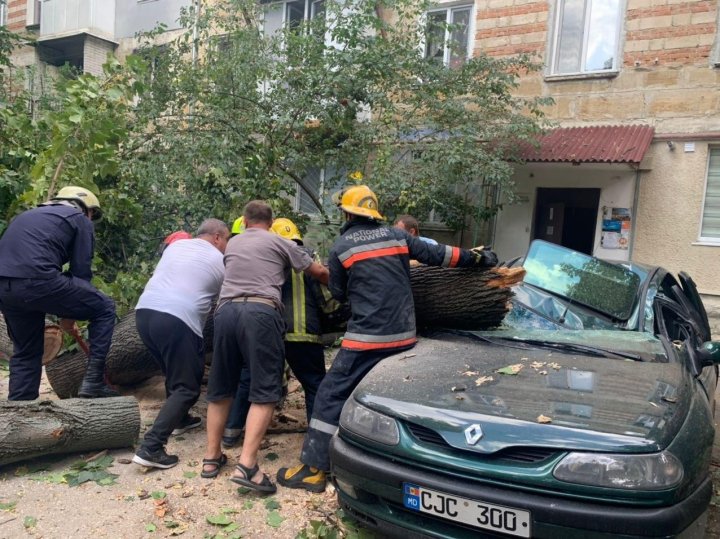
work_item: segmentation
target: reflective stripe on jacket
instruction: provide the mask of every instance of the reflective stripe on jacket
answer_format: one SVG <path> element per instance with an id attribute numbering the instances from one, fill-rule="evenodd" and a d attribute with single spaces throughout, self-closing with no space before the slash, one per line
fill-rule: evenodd
<path id="1" fill-rule="evenodd" d="M 403 231 L 385 226 L 369 219 L 357 218 L 345 224 L 332 248 L 329 259 L 330 273 L 330 290 L 335 298 L 341 301 L 349 301 L 352 315 L 342 344 L 343 348 L 355 350 L 377 350 L 412 345 L 416 340 L 414 306 L 410 284 L 410 258 L 415 259 L 427 265 L 450 267 L 464 267 L 476 265 L 471 251 L 441 244 L 431 245 L 411 236 Z"/>
<path id="2" fill-rule="evenodd" d="M 291 271 L 282 288 L 282 299 L 284 307 L 284 316 L 287 328 L 285 340 L 289 342 L 310 342 L 317 343 L 321 342 L 320 336 L 321 332 L 321 323 L 319 310 L 325 302 L 320 289 L 320 283 L 302 272 Z M 315 253 L 306 247 L 302 247 L 313 258 Z"/>

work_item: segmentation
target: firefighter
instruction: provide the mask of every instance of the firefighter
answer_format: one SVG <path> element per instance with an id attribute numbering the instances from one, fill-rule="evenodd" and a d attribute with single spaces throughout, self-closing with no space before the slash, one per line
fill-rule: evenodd
<path id="1" fill-rule="evenodd" d="M 82 187 L 70 186 L 62 188 L 50 201 L 20 214 L 12 220 L 0 241 L 0 309 L 4 314 L 9 334 L 15 347 L 10 363 L 9 400 L 30 400 L 38 398 L 42 367 L 45 318 L 46 312 L 60 317 L 59 325 L 69 333 L 77 330 L 75 320 L 89 320 L 90 355 L 85 374 L 79 389 L 79 397 L 86 398 L 117 396 L 104 382 L 105 361 L 110 345 L 115 322 L 115 305 L 112 299 L 101 293 L 91 284 L 94 243 L 93 223 L 101 218 L 102 213 L 98 199 L 94 193 Z M 69 262 L 69 269 L 63 273 L 62 267 Z"/>
<path id="2" fill-rule="evenodd" d="M 332 435 L 336 432 L 343 404 L 363 377 L 379 362 L 389 356 L 413 347 L 416 342 L 414 306 L 410 282 L 410 258 L 416 259 L 425 264 L 446 267 L 495 266 L 498 258 L 492 251 L 474 251 L 443 245 L 430 245 L 404 231 L 382 225 L 376 196 L 366 185 L 349 187 L 335 197 L 344 215 L 345 223 L 331 250 L 329 259 L 330 273 L 329 287 L 335 299 L 350 302 L 351 316 L 341 347 L 316 396 L 313 415 L 303 445 L 299 466 L 280 469 L 277 474 L 278 483 L 287 487 L 322 493 L 326 485 L 326 473 L 330 470 L 329 445 Z"/>

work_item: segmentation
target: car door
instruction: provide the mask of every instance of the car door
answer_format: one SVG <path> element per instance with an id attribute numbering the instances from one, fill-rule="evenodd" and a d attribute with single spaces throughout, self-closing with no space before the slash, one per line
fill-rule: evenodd
<path id="1" fill-rule="evenodd" d="M 678 277 L 683 293 L 694 310 L 694 315 L 703 331 L 700 337 L 704 342 L 711 340 L 711 331 L 707 314 L 695 284 L 691 277 L 685 272 L 679 272 Z"/>

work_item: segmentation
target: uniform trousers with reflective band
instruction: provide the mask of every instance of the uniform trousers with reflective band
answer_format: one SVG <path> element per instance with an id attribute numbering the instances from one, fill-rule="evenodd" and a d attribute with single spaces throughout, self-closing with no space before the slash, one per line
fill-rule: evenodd
<path id="1" fill-rule="evenodd" d="M 10 363 L 9 400 L 31 400 L 38 399 L 44 346 L 45 314 L 51 314 L 63 318 L 89 321 L 89 343 L 91 360 L 104 362 L 109 349 L 115 323 L 115 305 L 112 299 L 100 292 L 87 281 L 63 275 L 48 279 L 24 279 L 0 277 L 0 309 L 4 315 L 10 337 L 14 345 L 14 350 Z"/>
<path id="2" fill-rule="evenodd" d="M 358 351 L 341 348 L 321 384 L 315 397 L 314 408 L 308 431 L 305 437 L 300 459 L 302 463 L 326 471 L 330 471 L 329 446 L 332 435 L 337 431 L 339 420 L 343 405 L 354 389 L 372 368 L 384 359 L 399 352 L 412 348 L 415 344 L 399 348 L 363 351 Z"/>
<path id="3" fill-rule="evenodd" d="M 204 371 L 204 346 L 203 339 L 181 320 L 173 315 L 149 309 L 137 309 L 136 314 L 136 324 L 139 335 L 165 376 L 166 401 L 160 410 L 151 428 L 145 435 L 142 446 L 152 453 L 159 450 L 166 444 L 171 433 L 183 420 L 192 406 L 197 402 L 201 391 L 201 384 Z"/>

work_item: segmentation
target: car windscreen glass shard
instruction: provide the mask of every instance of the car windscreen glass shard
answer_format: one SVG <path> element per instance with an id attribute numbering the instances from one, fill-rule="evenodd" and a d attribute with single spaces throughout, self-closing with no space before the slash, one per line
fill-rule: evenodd
<path id="1" fill-rule="evenodd" d="M 527 273 L 524 282 L 561 296 L 619 320 L 627 320 L 632 314 L 640 283 L 640 277 L 630 270 L 619 265 L 612 264 L 576 251 L 540 240 L 535 240 L 531 245 L 523 265 Z"/>

